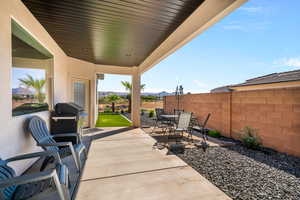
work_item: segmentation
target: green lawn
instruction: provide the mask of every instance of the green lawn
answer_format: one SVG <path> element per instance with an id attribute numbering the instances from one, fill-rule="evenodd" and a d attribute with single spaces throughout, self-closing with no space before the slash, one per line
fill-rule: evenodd
<path id="1" fill-rule="evenodd" d="M 119 114 L 103 113 L 99 113 L 99 114 L 96 125 L 98 127 L 120 127 L 131 126 L 131 122 L 130 122 L 122 116 Z"/>

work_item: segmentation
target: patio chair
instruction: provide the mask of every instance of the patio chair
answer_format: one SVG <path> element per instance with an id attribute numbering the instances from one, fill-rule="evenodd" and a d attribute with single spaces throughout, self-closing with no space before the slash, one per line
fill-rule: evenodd
<path id="1" fill-rule="evenodd" d="M 207 123 L 211 115 L 211 113 L 209 113 L 206 117 L 203 123 L 201 125 L 199 122 L 195 117 L 193 120 L 193 122 L 191 122 L 190 130 L 189 132 L 189 136 L 191 139 L 193 143 L 193 137 L 192 139 L 193 131 L 194 130 L 195 130 L 201 133 L 202 135 L 202 137 L 205 143 L 207 141 L 206 128 Z"/>
<path id="2" fill-rule="evenodd" d="M 57 152 L 49 151 L 43 151 L 45 152 L 40 152 L 28 154 L 23 155 L 14 157 L 6 160 L 0 160 L 0 200 L 14 200 L 37 199 L 42 199 L 46 197 L 53 197 L 53 194 L 57 199 L 64 200 L 70 200 L 69 185 L 69 175 L 68 168 L 62 164 L 59 156 Z M 46 156 L 52 156 L 56 157 L 56 164 L 55 168 L 50 169 L 40 172 L 17 176 L 14 170 L 8 164 L 14 161 L 19 161 L 23 160 L 44 157 Z"/>
<path id="3" fill-rule="evenodd" d="M 152 134 L 156 128 L 161 128 L 163 133 L 166 133 L 168 128 L 171 126 L 172 126 L 172 122 L 163 118 L 162 115 L 165 114 L 164 110 L 160 108 L 155 108 L 156 117 L 155 119 L 155 123 L 153 128 L 151 132 Z"/>
<path id="4" fill-rule="evenodd" d="M 179 116 L 183 111 L 184 113 L 184 109 L 174 109 L 174 115 L 175 115 Z M 174 118 L 174 123 L 176 123 L 177 125 L 179 118 Z"/>
<path id="5" fill-rule="evenodd" d="M 175 128 L 169 133 L 172 133 L 168 135 L 168 140 L 170 136 L 176 136 L 176 142 L 177 144 L 177 140 L 178 136 L 182 138 L 184 132 L 188 132 L 189 131 L 190 123 L 192 117 L 192 113 L 190 112 L 181 112 L 178 119 L 178 122 Z"/>
<path id="6" fill-rule="evenodd" d="M 174 109 L 174 115 L 179 115 L 183 112 L 185 111 L 182 109 L 183 110 L 179 109 Z"/>
<path id="7" fill-rule="evenodd" d="M 54 139 L 58 138 L 62 138 L 63 137 L 65 139 L 69 137 L 74 138 L 75 135 L 78 136 L 78 134 L 74 133 L 51 135 L 44 120 L 37 116 L 34 116 L 28 120 L 28 129 L 32 136 L 35 140 L 36 141 L 38 146 L 42 147 L 45 150 L 50 150 L 59 152 L 59 155 L 63 158 L 72 155 L 73 158 L 77 169 L 78 169 L 79 173 L 81 169 L 86 158 L 87 158 L 87 154 L 85 146 L 79 141 L 82 141 L 78 139 L 78 143 L 74 145 L 70 142 L 58 142 Z M 51 160 L 51 157 L 47 157 L 44 162 L 41 168 L 42 171 Z"/>

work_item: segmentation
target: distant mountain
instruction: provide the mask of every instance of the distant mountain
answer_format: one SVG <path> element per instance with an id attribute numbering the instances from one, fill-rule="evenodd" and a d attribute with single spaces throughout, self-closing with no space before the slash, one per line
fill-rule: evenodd
<path id="1" fill-rule="evenodd" d="M 20 87 L 17 88 L 12 88 L 12 94 L 15 95 L 32 95 L 35 93 L 29 89 Z"/>
<path id="2" fill-rule="evenodd" d="M 98 95 L 101 96 L 107 96 L 113 94 L 115 94 L 119 96 L 126 96 L 129 94 L 126 92 L 120 92 L 106 91 L 98 91 Z"/>
<path id="3" fill-rule="evenodd" d="M 159 97 L 170 96 L 176 94 L 173 92 L 174 93 L 170 93 L 163 91 L 161 92 L 156 93 L 146 92 L 142 93 L 143 96 L 155 96 Z M 100 91 L 99 90 L 98 95 L 103 96 L 109 96 L 107 95 L 115 94 L 119 96 L 126 96 L 129 94 L 126 92 L 121 92 L 105 91 Z"/>

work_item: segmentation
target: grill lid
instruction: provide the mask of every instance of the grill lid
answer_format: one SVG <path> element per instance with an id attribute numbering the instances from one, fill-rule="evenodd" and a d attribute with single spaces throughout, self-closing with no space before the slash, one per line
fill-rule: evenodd
<path id="1" fill-rule="evenodd" d="M 80 106 L 74 103 L 70 102 L 71 103 L 57 103 L 55 106 L 55 111 L 57 115 L 78 115 L 84 111 L 84 109 Z"/>

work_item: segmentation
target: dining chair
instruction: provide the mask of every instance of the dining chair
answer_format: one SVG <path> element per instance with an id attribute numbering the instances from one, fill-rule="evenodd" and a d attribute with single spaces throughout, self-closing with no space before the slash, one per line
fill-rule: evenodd
<path id="1" fill-rule="evenodd" d="M 171 130 L 169 135 L 168 136 L 168 140 L 169 138 L 169 137 L 174 136 L 176 139 L 176 144 L 177 142 L 177 138 L 182 138 L 184 133 L 189 131 L 190 124 L 192 116 L 192 113 L 190 112 L 181 112 L 178 118 L 178 122 L 173 130 Z"/>
<path id="2" fill-rule="evenodd" d="M 155 108 L 156 117 L 155 119 L 155 123 L 153 128 L 151 132 L 151 133 L 155 133 L 154 132 L 156 128 L 161 128 L 163 133 L 166 133 L 168 128 L 170 125 L 170 121 L 162 117 L 165 113 L 163 109 L 161 108 Z"/>

